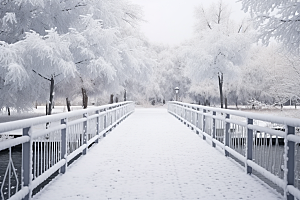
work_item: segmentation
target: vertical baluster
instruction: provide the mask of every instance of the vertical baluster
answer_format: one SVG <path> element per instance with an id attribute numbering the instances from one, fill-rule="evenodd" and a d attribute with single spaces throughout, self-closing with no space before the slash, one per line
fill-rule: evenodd
<path id="1" fill-rule="evenodd" d="M 40 143 L 37 139 L 36 141 L 37 145 L 37 176 L 35 177 L 39 176 L 40 172 L 40 153 L 41 155 L 40 148 Z"/>
<path id="2" fill-rule="evenodd" d="M 9 162 L 8 167 L 8 198 L 12 197 L 11 196 L 11 170 L 12 156 L 11 152 L 12 150 L 10 146 L 9 149 L 9 160 L 8 164 Z"/>
<path id="3" fill-rule="evenodd" d="M 259 137 L 260 135 L 259 140 L 260 138 L 259 145 L 259 157 L 260 157 L 259 161 L 259 165 L 261 165 L 263 157 L 262 156 L 262 151 L 261 153 L 263 143 L 262 145 L 262 142 L 263 138 L 262 137 L 262 132 L 260 132 Z"/>
<path id="4" fill-rule="evenodd" d="M 50 147 L 49 152 L 50 150 L 50 156 L 49 157 L 50 161 L 49 164 L 50 162 L 49 168 L 53 166 L 54 165 L 54 161 L 53 152 L 54 151 L 53 146 L 53 140 L 55 133 L 55 132 L 51 134 L 50 135 L 50 140 L 49 138 Z"/>
<path id="5" fill-rule="evenodd" d="M 34 161 L 33 166 L 34 167 L 33 178 L 36 178 L 37 176 L 37 142 L 36 141 L 32 142 L 34 143 L 34 155 L 33 153 L 34 157 Z"/>
<path id="6" fill-rule="evenodd" d="M 277 157 L 276 159 L 278 144 L 278 138 L 277 134 L 275 139 L 275 143 L 274 147 L 275 145 L 275 150 L 273 158 L 273 166 L 272 164 L 273 172 L 276 176 L 277 175 L 276 170 L 276 165 L 277 167 L 276 163 Z M 278 165 L 280 165 L 279 163 Z"/>

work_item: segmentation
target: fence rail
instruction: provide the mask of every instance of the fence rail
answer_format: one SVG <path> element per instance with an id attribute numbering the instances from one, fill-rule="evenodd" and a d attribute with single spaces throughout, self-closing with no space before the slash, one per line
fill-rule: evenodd
<path id="1" fill-rule="evenodd" d="M 300 137 L 299 135 L 300 119 L 278 117 L 239 111 L 216 108 L 178 102 L 168 102 L 168 111 L 203 137 L 203 139 L 208 140 L 213 146 L 222 150 L 226 156 L 232 156 L 244 165 L 246 173 L 251 174 L 254 169 L 267 179 L 283 189 L 285 199 L 300 199 Z"/>
<path id="2" fill-rule="evenodd" d="M 123 102 L 121 103 L 113 104 L 65 113 L 22 120 L 0 124 L 0 135 L 8 134 L 13 131 L 22 131 L 22 136 L 17 138 L 0 141 L 0 155 L 4 159 L 0 159 L 0 165 L 7 166 L 2 175 L 0 170 L 0 185 L 1 199 L 30 199 L 34 190 L 51 176 L 56 173 L 65 173 L 68 167 L 75 157 L 86 154 L 90 145 L 94 143 L 98 143 L 101 138 L 106 136 L 108 132 L 134 111 L 134 102 Z M 22 145 L 21 155 L 22 159 L 18 167 L 15 165 L 16 161 L 12 154 L 14 153 L 12 149 Z M 6 159 L 7 163 L 3 163 Z"/>

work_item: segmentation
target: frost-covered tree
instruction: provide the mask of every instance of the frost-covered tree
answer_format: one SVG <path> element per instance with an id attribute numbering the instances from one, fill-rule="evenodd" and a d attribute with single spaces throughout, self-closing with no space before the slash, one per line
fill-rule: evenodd
<path id="1" fill-rule="evenodd" d="M 285 45 L 286 49 L 290 51 L 299 53 L 300 41 L 299 31 L 300 21 L 299 9 L 300 9 L 300 1 L 280 0 L 238 0 L 242 3 L 244 12 L 250 12 L 256 23 L 255 23 L 261 33 L 259 38 L 261 39 L 264 44 L 269 44 L 271 38 L 274 38 L 278 41 Z"/>
<path id="2" fill-rule="evenodd" d="M 175 92 L 174 88 L 177 87 L 179 88 L 179 99 L 182 100 L 187 97 L 187 93 L 189 89 L 190 79 L 184 74 L 185 68 L 186 68 L 184 64 L 183 59 L 180 55 L 180 51 L 182 51 L 182 47 L 155 46 L 154 48 L 157 55 L 157 65 L 154 70 L 154 75 L 153 80 L 151 84 L 153 85 L 152 95 L 156 100 L 163 101 L 175 100 Z"/>
<path id="3" fill-rule="evenodd" d="M 2 23 L 0 23 L 0 40 L 3 41 L 0 46 L 4 50 L 0 52 L 0 61 L 1 65 L 0 76 L 3 87 L 12 94 L 14 99 L 28 99 L 19 95 L 31 96 L 31 103 L 36 100 L 45 101 L 50 92 L 49 104 L 52 104 L 54 92 L 65 97 L 72 97 L 81 93 L 85 96 L 92 94 L 111 90 L 111 92 L 122 91 L 127 81 L 133 79 L 138 75 L 143 74 L 146 68 L 151 66 L 147 61 L 146 51 L 143 47 L 143 39 L 139 36 L 138 23 L 141 16 L 137 7 L 130 4 L 126 1 L 109 0 L 101 1 L 70 0 L 56 1 L 36 0 L 30 1 L 16 0 L 14 1 L 4 1 L 0 6 Z M 7 100 L 2 100 L 0 107 L 7 106 Z M 28 92 L 23 94 L 17 91 L 27 88 Z M 15 105 L 13 107 L 28 107 L 28 105 Z M 2 91 L 0 96 L 5 95 Z"/>
<path id="4" fill-rule="evenodd" d="M 13 43 L 17 41 L 22 40 L 26 33 L 32 30 L 39 34 L 43 36 L 47 34 L 46 30 L 50 30 L 52 28 L 56 28 L 59 34 L 66 33 L 68 32 L 68 28 L 74 23 L 80 14 L 85 13 L 89 7 L 88 3 L 92 4 L 92 1 L 78 0 L 33 0 L 29 1 L 25 0 L 2 0 L 0 6 L 0 40 L 5 41 L 9 43 Z"/>
<path id="5" fill-rule="evenodd" d="M 250 25 L 246 23 L 247 21 L 245 20 L 238 22 L 233 21 L 230 17 L 230 8 L 221 1 L 220 0 L 217 4 L 213 4 L 207 9 L 201 6 L 196 9 L 196 17 L 197 17 L 195 37 L 185 48 L 186 64 L 188 67 L 187 73 L 191 76 L 194 83 L 201 82 L 209 79 L 218 81 L 218 74 L 219 76 L 219 87 L 221 103 L 221 107 L 223 107 L 223 82 L 225 83 L 236 82 L 240 72 L 239 66 L 242 64 L 251 43 L 251 36 Z"/>
<path id="6" fill-rule="evenodd" d="M 54 29 L 51 29 L 46 36 L 41 36 L 34 32 L 27 33 L 25 39 L 13 44 L 8 44 L 4 42 L 1 43 L 0 60 L 1 65 L 0 72 L 0 76 L 3 82 L 3 91 L 10 91 L 8 92 L 1 92 L 1 99 L 7 99 L 1 102 L 1 106 L 12 106 L 18 109 L 32 107 L 28 105 L 40 99 L 46 100 L 46 94 L 49 94 L 49 83 L 58 76 L 66 76 L 74 74 L 76 68 L 72 60 L 72 56 L 69 50 L 69 43 L 64 40 Z M 6 98 L 9 94 L 11 101 Z M 53 95 L 52 91 L 49 96 Z"/>
<path id="7" fill-rule="evenodd" d="M 243 83 L 242 87 L 240 89 L 239 94 L 245 102 L 250 99 L 270 104 L 279 105 L 286 103 L 287 101 L 291 99 L 295 100 L 299 98 L 299 93 L 298 89 L 299 85 L 299 76 L 300 72 L 299 63 L 299 57 L 293 56 L 287 52 L 282 50 L 281 46 L 273 43 L 267 47 L 258 46 L 254 46 L 249 53 L 247 58 L 244 63 L 243 70 L 241 75 Z"/>

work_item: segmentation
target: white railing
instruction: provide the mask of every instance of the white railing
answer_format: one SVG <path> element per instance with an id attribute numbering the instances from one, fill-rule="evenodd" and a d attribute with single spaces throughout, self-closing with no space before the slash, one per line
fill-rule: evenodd
<path id="1" fill-rule="evenodd" d="M 284 195 L 287 199 L 300 199 L 300 138 L 299 133 L 300 119 L 278 117 L 253 113 L 209 107 L 178 102 L 168 102 L 168 111 L 203 137 L 203 138 L 211 143 L 213 147 L 217 147 L 224 152 L 225 156 L 232 156 L 244 166 L 247 173 L 251 174 L 253 169 L 267 179 L 283 189 Z"/>
<path id="2" fill-rule="evenodd" d="M 4 134 L 9 135 L 10 132 L 18 131 L 22 132 L 22 136 L 17 138 L 0 141 L 0 162 L 2 169 L 4 161 L 6 159 L 5 167 L 6 169 L 4 173 L 0 175 L 0 180 L 1 192 L 0 199 L 30 199 L 34 190 L 55 173 L 65 173 L 68 167 L 77 156 L 86 154 L 89 146 L 94 143 L 98 143 L 101 138 L 106 136 L 108 132 L 134 111 L 134 102 L 123 102 L 121 103 L 113 104 L 64 113 L 4 123 L 0 124 L 0 134 Z M 21 144 L 22 150 L 17 161 L 13 155 L 15 152 L 14 148 L 20 147 Z M 16 162 L 21 162 L 17 168 Z"/>

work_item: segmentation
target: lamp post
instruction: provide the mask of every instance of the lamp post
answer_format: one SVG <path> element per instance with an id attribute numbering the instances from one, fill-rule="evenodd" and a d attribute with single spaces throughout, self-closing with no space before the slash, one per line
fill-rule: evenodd
<path id="1" fill-rule="evenodd" d="M 178 87 L 174 87 L 176 88 L 174 89 L 176 94 L 176 101 L 178 101 L 178 97 L 179 89 Z"/>

